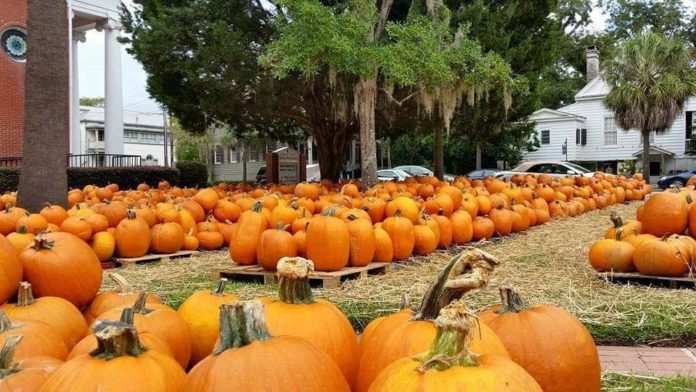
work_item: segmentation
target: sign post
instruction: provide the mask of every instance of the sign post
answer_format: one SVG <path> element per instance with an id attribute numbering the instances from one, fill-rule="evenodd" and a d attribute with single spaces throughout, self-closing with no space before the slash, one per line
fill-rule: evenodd
<path id="1" fill-rule="evenodd" d="M 267 183 L 282 184 L 280 183 L 291 184 L 306 181 L 306 156 L 291 148 L 287 147 L 283 147 L 266 155 L 266 179 Z"/>

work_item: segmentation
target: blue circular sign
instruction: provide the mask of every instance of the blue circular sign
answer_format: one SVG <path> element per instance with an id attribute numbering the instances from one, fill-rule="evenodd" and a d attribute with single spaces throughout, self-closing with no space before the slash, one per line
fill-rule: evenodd
<path id="1" fill-rule="evenodd" d="M 16 61 L 26 61 L 27 45 L 27 36 L 25 32 L 16 28 L 11 28 L 4 31 L 0 37 L 0 44 L 4 52 L 11 58 Z"/>

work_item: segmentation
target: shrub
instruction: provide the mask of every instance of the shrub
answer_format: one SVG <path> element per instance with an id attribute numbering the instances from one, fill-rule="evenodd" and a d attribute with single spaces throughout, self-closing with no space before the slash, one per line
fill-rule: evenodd
<path id="1" fill-rule="evenodd" d="M 87 185 L 92 185 L 104 186 L 112 183 L 116 183 L 123 189 L 134 188 L 141 183 L 146 183 L 154 187 L 161 180 L 165 180 L 173 184 L 180 184 L 179 172 L 176 168 L 171 168 L 155 166 L 141 166 L 137 167 L 109 167 L 87 168 L 68 168 L 68 188 L 82 188 Z M 0 193 L 17 190 L 20 172 L 18 168 L 0 168 Z"/>
<path id="2" fill-rule="evenodd" d="M 206 165 L 203 163 L 195 161 L 176 161 L 176 167 L 180 173 L 180 180 L 179 185 L 183 187 L 206 187 L 208 183 L 208 174 Z"/>

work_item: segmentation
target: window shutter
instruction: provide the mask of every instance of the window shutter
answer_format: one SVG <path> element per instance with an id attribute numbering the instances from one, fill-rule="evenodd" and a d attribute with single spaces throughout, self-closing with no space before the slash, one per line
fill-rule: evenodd
<path id="1" fill-rule="evenodd" d="M 581 130 L 578 128 L 576 128 L 576 144 L 580 144 L 581 142 Z"/>
<path id="2" fill-rule="evenodd" d="M 583 146 L 587 144 L 587 129 L 581 129 L 581 145 L 583 145 Z"/>

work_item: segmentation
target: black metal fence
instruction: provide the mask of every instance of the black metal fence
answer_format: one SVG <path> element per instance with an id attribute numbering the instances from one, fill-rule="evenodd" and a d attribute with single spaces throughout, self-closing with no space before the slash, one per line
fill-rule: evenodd
<path id="1" fill-rule="evenodd" d="M 68 167 L 124 167 L 141 166 L 142 162 L 142 157 L 138 155 L 103 154 L 69 154 L 67 157 L 67 161 Z M 22 157 L 0 157 L 0 167 L 21 167 Z"/>

